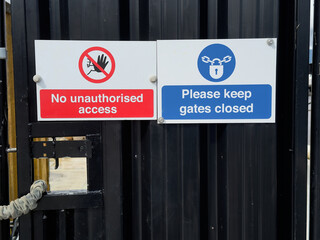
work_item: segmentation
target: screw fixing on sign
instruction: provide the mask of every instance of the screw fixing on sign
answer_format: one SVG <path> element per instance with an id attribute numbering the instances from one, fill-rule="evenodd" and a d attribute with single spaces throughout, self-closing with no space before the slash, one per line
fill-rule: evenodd
<path id="1" fill-rule="evenodd" d="M 91 47 L 84 51 L 81 55 L 79 59 L 79 70 L 82 76 L 87 80 L 92 83 L 101 83 L 105 82 L 111 78 L 115 70 L 115 61 L 113 55 L 107 50 L 101 47 Z"/>
<path id="2" fill-rule="evenodd" d="M 151 76 L 149 80 L 150 80 L 151 83 L 156 83 L 157 81 L 157 77 L 155 76 Z"/>
<path id="3" fill-rule="evenodd" d="M 39 75 L 34 75 L 33 77 L 33 81 L 36 83 L 40 82 L 41 78 L 41 76 Z"/>
<path id="4" fill-rule="evenodd" d="M 213 82 L 219 82 L 225 80 L 231 76 L 235 68 L 236 63 L 234 55 L 230 48 L 224 45 L 220 44 L 211 44 L 202 50 L 198 58 L 198 68 L 201 75 L 206 79 Z M 208 62 L 210 64 L 208 67 Z"/>
<path id="5" fill-rule="evenodd" d="M 273 39 L 268 39 L 267 41 L 267 45 L 272 46 L 274 42 Z"/>
<path id="6" fill-rule="evenodd" d="M 162 117 L 158 118 L 158 122 L 157 120 L 158 124 L 160 124 L 164 123 L 165 119 Z"/>

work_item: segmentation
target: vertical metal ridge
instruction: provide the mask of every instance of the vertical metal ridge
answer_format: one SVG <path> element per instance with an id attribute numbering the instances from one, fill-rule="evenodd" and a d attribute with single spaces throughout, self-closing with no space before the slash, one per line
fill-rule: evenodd
<path id="1" fill-rule="evenodd" d="M 102 208 L 89 208 L 88 210 L 87 208 L 88 216 L 88 239 L 104 239 L 106 238 L 105 233 L 105 227 L 103 222 L 104 216 L 103 218 L 104 213 L 104 209 Z M 61 227 L 59 227 L 63 230 L 67 227 L 67 223 L 64 219 L 65 222 L 61 223 L 64 225 Z M 64 238 L 60 240 L 67 240 L 67 238 Z M 65 218 L 66 217 L 62 218 L 65 219 Z"/>
<path id="2" fill-rule="evenodd" d="M 88 191 L 98 191 L 102 189 L 103 189 L 103 184 L 101 181 L 103 178 L 103 158 L 102 154 L 103 150 L 102 151 L 103 147 L 101 143 L 101 135 L 88 135 L 86 136 L 87 140 L 91 141 L 92 146 L 92 157 L 90 158 L 86 158 L 87 164 L 86 163 L 87 169 L 87 187 Z M 100 126 L 100 132 L 101 130 L 101 124 Z"/>
<path id="3" fill-rule="evenodd" d="M 150 139 L 150 149 L 148 149 L 150 156 L 151 179 L 150 183 L 151 207 L 151 240 L 166 240 L 167 238 L 168 228 L 166 218 L 167 220 L 167 214 L 166 210 L 167 206 L 166 189 L 166 179 L 167 173 L 166 169 L 165 152 L 165 125 L 158 125 L 155 121 L 151 121 L 149 124 L 148 134 L 149 133 L 148 139 Z M 145 159 L 148 161 L 148 158 Z"/>
<path id="4" fill-rule="evenodd" d="M 241 163 L 241 180 L 242 190 L 239 197 L 240 201 L 242 215 L 241 226 L 241 231 L 242 239 L 250 239 L 248 235 L 247 237 L 249 231 L 248 226 L 252 220 L 252 219 L 248 217 L 248 213 L 247 202 L 250 198 L 249 194 L 250 195 L 255 189 L 251 188 L 248 188 L 247 184 L 249 182 L 247 178 L 250 173 L 247 168 L 249 167 L 247 164 L 249 160 L 247 156 L 246 155 L 246 138 L 244 128 L 242 124 L 237 127 L 239 127 L 238 132 L 240 142 L 239 145 L 241 149 L 241 154 L 239 154 L 239 159 Z"/>
<path id="5" fill-rule="evenodd" d="M 142 219 L 143 217 L 142 226 L 143 227 L 142 234 L 142 239 L 148 239 L 153 240 L 153 228 L 154 226 L 153 221 L 154 219 L 152 202 L 153 196 L 153 189 L 151 184 L 153 180 L 152 176 L 153 170 L 153 157 L 151 149 L 153 140 L 152 136 L 151 123 L 150 121 L 141 121 L 141 136 L 145 136 L 141 138 L 141 152 L 142 166 L 141 164 L 142 170 L 142 187 L 141 185 L 142 191 Z M 161 186 L 158 187 L 161 188 Z"/>
<path id="6" fill-rule="evenodd" d="M 84 24 L 83 19 L 81 16 L 82 15 L 83 7 L 83 3 L 76 0 L 67 0 L 68 2 L 68 13 L 69 19 L 68 17 L 69 22 L 68 23 L 70 27 L 69 28 L 69 39 L 72 40 L 77 40 L 84 39 L 84 36 L 82 36 L 82 25 Z M 73 6 L 77 5 L 76 6 L 78 7 L 71 7 Z"/>
<path id="7" fill-rule="evenodd" d="M 112 239 L 119 240 L 123 239 L 123 205 L 122 192 L 123 188 L 122 183 L 123 183 L 122 176 L 123 169 L 122 168 L 123 163 L 122 128 L 120 121 L 109 121 L 102 123 L 103 149 L 103 168 L 104 176 L 103 174 L 104 192 L 104 219 L 105 237 L 108 239 Z"/>
<path id="8" fill-rule="evenodd" d="M 87 228 L 88 224 L 88 214 L 87 209 L 75 209 L 74 212 L 74 239 L 85 240 L 85 239 L 89 239 L 89 233 Z"/>
<path id="9" fill-rule="evenodd" d="M 218 1 L 217 24 L 216 22 L 218 32 L 217 33 L 218 36 L 217 37 L 221 39 L 224 39 L 232 37 L 233 36 L 229 34 L 230 28 L 233 27 L 233 24 L 229 24 L 231 15 L 233 19 L 235 17 L 235 13 L 229 11 L 229 0 L 216 0 Z M 237 7 L 236 3 L 238 3 L 238 1 L 231 3 L 233 4 L 233 8 L 230 10 L 235 9 L 236 11 Z"/>
<path id="10" fill-rule="evenodd" d="M 218 202 L 219 204 L 218 195 L 219 188 L 218 179 L 218 163 L 219 159 L 218 146 L 218 129 L 217 125 L 207 125 L 207 137 L 206 141 L 207 147 L 207 193 L 208 197 L 207 201 L 208 211 L 208 223 L 206 231 L 208 231 L 206 239 L 218 240 L 219 234 L 218 236 L 219 228 L 219 213 Z"/>
<path id="11" fill-rule="evenodd" d="M 166 133 L 166 138 L 165 142 L 166 146 L 166 170 L 166 188 L 167 210 L 166 217 L 168 232 L 168 239 L 182 239 L 183 229 L 183 199 L 182 178 L 181 174 L 182 168 L 182 155 L 181 148 L 182 144 L 181 139 L 181 126 L 177 125 L 169 125 L 165 127 Z"/>
<path id="12" fill-rule="evenodd" d="M 180 163 L 180 167 L 179 171 L 180 173 L 180 177 L 181 185 L 179 186 L 181 189 L 181 240 L 186 238 L 186 235 L 188 238 L 188 236 L 185 232 L 186 227 L 185 224 L 186 217 L 185 216 L 185 204 L 186 206 L 185 199 L 185 191 L 186 193 L 185 184 L 185 177 L 184 179 L 185 173 L 185 164 L 186 156 L 189 157 L 189 156 L 184 153 L 184 137 L 185 139 L 184 132 L 184 127 L 186 127 L 182 125 L 180 128 L 181 132 L 179 137 L 181 146 L 180 146 L 179 150 L 181 154 L 181 158 L 179 159 Z M 180 26 L 180 30 L 179 34 L 181 34 L 181 28 Z M 180 25 L 180 21 L 178 25 L 179 27 Z M 179 11 L 178 11 L 179 13 L 181 12 Z M 181 20 L 181 18 L 178 19 Z"/>
<path id="13" fill-rule="evenodd" d="M 122 235 L 119 231 L 119 239 L 123 239 L 127 240 L 132 238 L 132 222 L 134 221 L 133 217 L 132 200 L 133 196 L 132 189 L 132 180 L 133 174 L 132 169 L 133 165 L 132 158 L 132 149 L 131 145 L 132 137 L 132 131 L 131 127 L 132 125 L 130 121 L 126 121 L 121 123 L 121 149 L 120 151 L 122 159 L 121 168 L 122 194 L 120 191 L 122 201 L 121 205 L 122 209 L 121 211 L 122 217 Z M 109 149 L 112 151 L 112 148 Z M 104 173 L 105 176 L 105 170 Z"/>
<path id="14" fill-rule="evenodd" d="M 53 40 L 57 40 L 61 39 L 61 28 L 60 5 L 61 1 L 51 0 L 49 0 L 50 26 L 50 33 L 51 37 Z M 64 25 L 69 25 L 68 21 L 67 23 L 64 23 Z M 65 9 L 68 10 L 68 9 L 69 8 Z"/>
<path id="15" fill-rule="evenodd" d="M 200 237 L 200 138 L 200 125 L 190 124 L 192 125 L 182 125 L 182 137 L 181 141 L 182 145 L 182 169 L 182 186 L 183 192 L 182 196 L 183 206 L 183 232 L 182 239 L 188 240 L 199 239 Z"/>
<path id="16" fill-rule="evenodd" d="M 211 216 L 213 208 L 211 206 L 213 199 L 210 198 L 209 190 L 212 186 L 211 175 L 209 172 L 216 169 L 209 163 L 211 155 L 210 156 L 209 146 L 208 142 L 209 142 L 211 133 L 210 129 L 208 125 L 200 125 L 199 128 L 200 132 L 199 133 L 199 154 L 200 190 L 200 204 L 199 202 L 200 208 L 199 210 L 200 214 L 200 239 L 208 239 L 210 230 L 211 232 L 210 225 L 212 226 L 215 225 Z M 210 200 L 210 205 L 209 203 Z"/>
<path id="17" fill-rule="evenodd" d="M 139 4 L 140 0 L 131 0 L 130 2 L 129 0 L 130 18 L 130 22 L 129 20 L 130 28 L 130 40 L 139 40 L 140 38 L 140 13 Z"/>
<path id="18" fill-rule="evenodd" d="M 123 1 L 119 1 L 119 20 L 120 36 L 119 40 L 129 40 L 130 38 L 130 5 L 129 0 L 121 0 Z"/>
<path id="19" fill-rule="evenodd" d="M 69 33 L 69 25 L 70 27 L 69 20 L 69 1 L 67 0 L 60 0 L 60 6 L 59 4 L 60 10 L 60 19 L 61 17 L 60 26 L 60 39 L 64 40 L 68 40 L 70 38 Z M 51 24 L 51 19 L 50 22 Z"/>
<path id="20" fill-rule="evenodd" d="M 163 39 L 162 34 L 163 14 L 163 7 L 164 1 L 154 0 L 150 0 L 149 3 L 149 40 L 154 40 Z"/>
<path id="21" fill-rule="evenodd" d="M 70 39 L 77 40 L 115 40 L 120 39 L 120 28 L 119 1 L 115 1 L 109 0 L 105 1 L 101 0 L 93 0 L 89 2 L 83 1 L 80 2 L 76 0 L 69 0 L 68 4 L 69 8 L 69 13 L 68 13 L 70 25 L 69 29 L 70 35 Z M 98 31 L 92 29 L 94 29 L 101 29 Z"/>
<path id="22" fill-rule="evenodd" d="M 164 153 L 165 151 L 163 159 L 165 164 L 164 168 L 164 180 L 163 178 L 164 183 L 164 187 L 165 203 L 165 224 L 166 234 L 165 232 L 166 238 L 164 239 L 169 240 L 170 224 L 168 220 L 169 220 L 168 212 L 169 208 L 169 204 L 168 187 L 168 167 L 169 165 L 167 156 L 169 151 L 167 141 L 168 143 L 168 132 L 167 130 L 169 126 L 164 126 Z M 180 231 L 180 227 L 178 230 Z M 170 216 L 171 218 L 171 215 Z"/>
<path id="23" fill-rule="evenodd" d="M 244 207 L 246 212 L 247 217 L 245 222 L 247 223 L 245 227 L 246 233 L 244 239 L 259 239 L 258 232 L 258 225 L 259 223 L 257 215 L 259 208 L 259 206 L 261 199 L 257 197 L 259 196 L 259 183 L 260 177 L 257 173 L 259 169 L 259 160 L 257 157 L 257 151 L 259 148 L 259 136 L 255 133 L 258 131 L 258 127 L 254 127 L 254 124 L 249 124 L 244 132 L 244 147 L 245 151 L 244 154 L 244 158 L 246 162 L 244 167 L 248 170 L 245 174 L 245 179 L 247 180 L 246 184 L 247 188 L 245 193 L 247 197 Z M 255 139 L 255 141 L 252 140 Z"/>
<path id="24" fill-rule="evenodd" d="M 314 31 L 313 54 L 312 83 L 312 97 L 311 130 L 311 173 L 310 196 L 310 240 L 315 240 L 320 239 L 320 230 L 319 226 L 320 220 L 320 153 L 320 110 L 319 112 L 320 106 L 319 107 L 320 99 L 320 50 L 319 46 L 320 40 L 320 2 L 315 0 L 314 5 Z"/>
<path id="25" fill-rule="evenodd" d="M 257 16 L 258 15 L 256 18 L 256 23 L 254 27 L 254 30 L 256 34 L 255 35 L 259 37 L 261 37 L 261 32 L 263 32 L 263 29 L 260 30 L 261 26 L 260 22 L 261 20 L 261 15 L 263 15 L 263 12 L 261 10 L 261 6 L 260 8 L 261 2 L 259 1 L 256 2 L 256 6 L 255 11 Z"/>
<path id="26" fill-rule="evenodd" d="M 34 216 L 34 222 L 36 226 L 38 227 L 34 226 L 34 233 L 33 240 L 40 240 L 44 239 L 45 235 L 44 229 L 43 216 L 43 212 L 41 211 L 37 211 L 39 212 L 35 212 L 33 218 Z"/>
<path id="27" fill-rule="evenodd" d="M 57 225 L 58 229 L 57 228 L 58 235 L 58 239 L 61 240 L 67 240 L 67 231 L 69 231 L 69 229 L 67 229 L 67 223 L 66 210 L 63 209 L 58 212 L 58 219 L 57 217 L 58 223 Z"/>
<path id="28" fill-rule="evenodd" d="M 132 127 L 132 196 L 132 202 L 133 222 L 132 220 L 133 239 L 142 240 L 142 234 L 143 228 L 142 230 L 143 225 L 142 221 L 142 163 L 141 142 L 142 138 L 141 137 L 141 121 L 131 121 Z"/>
<path id="29" fill-rule="evenodd" d="M 252 195 L 257 189 L 252 186 L 250 186 L 251 180 L 250 182 L 250 177 L 252 177 L 253 172 L 250 171 L 250 167 L 251 169 L 253 163 L 250 155 L 250 151 L 248 154 L 248 143 L 247 134 L 254 138 L 254 136 L 250 134 L 250 125 L 245 131 L 244 126 L 241 126 L 241 132 L 242 138 L 241 142 L 242 142 L 241 146 L 242 150 L 242 156 L 241 154 L 242 161 L 243 177 L 242 175 L 243 180 L 243 184 L 242 201 L 243 216 L 242 229 L 242 233 L 243 239 L 250 239 L 255 236 L 253 236 L 252 232 L 251 232 L 253 228 L 252 223 L 254 223 L 255 219 L 254 218 L 251 214 L 251 208 Z M 253 148 L 252 151 L 254 151 Z"/>
<path id="30" fill-rule="evenodd" d="M 74 219 L 74 209 L 69 209 L 71 210 L 67 210 L 66 214 L 67 228 L 66 235 L 66 239 L 70 239 L 75 238 L 74 231 L 75 222 Z"/>
<path id="31" fill-rule="evenodd" d="M 229 226 L 229 207 L 230 203 L 228 195 L 229 191 L 229 187 L 227 161 L 228 156 L 227 147 L 227 125 L 223 124 L 217 127 L 217 154 L 218 152 L 217 161 L 217 174 L 218 196 L 218 200 L 217 204 L 218 212 L 218 237 L 222 239 L 228 239 L 229 235 L 228 236 Z"/>
<path id="32" fill-rule="evenodd" d="M 154 160 L 155 155 L 151 149 L 159 148 L 160 144 L 158 141 L 153 142 L 155 141 L 154 134 L 153 128 L 155 125 L 150 121 L 142 121 L 141 134 L 142 138 L 141 139 L 142 146 L 141 150 L 142 156 L 142 205 L 143 229 L 142 233 L 143 239 L 147 239 L 154 240 L 154 233 L 153 229 L 157 227 L 154 223 L 154 218 L 153 197 L 153 189 L 152 185 L 153 179 L 153 172 L 154 166 L 153 168 Z M 161 192 L 161 187 L 162 189 L 163 184 L 159 185 L 160 196 L 160 200 L 163 200 L 163 192 Z M 159 171 L 163 171 L 160 168 Z"/>
<path id="33" fill-rule="evenodd" d="M 204 0 L 199 2 L 199 38 L 202 39 L 207 39 L 208 37 L 208 13 L 209 15 L 208 10 L 209 1 L 208 0 Z"/>
<path id="34" fill-rule="evenodd" d="M 293 124 L 292 120 L 294 106 L 292 102 L 294 89 L 293 82 L 294 77 L 293 74 L 294 42 L 294 35 L 295 31 L 294 20 L 294 2 L 287 0 L 289 1 L 279 1 L 279 14 L 283 15 L 279 19 L 279 24 L 278 47 L 282 51 L 278 51 L 277 60 L 279 62 L 286 62 L 281 69 L 277 68 L 277 79 L 284 79 L 277 81 L 277 99 L 281 99 L 281 101 L 277 101 L 276 105 L 277 109 L 276 119 L 277 125 L 277 137 L 280 141 L 277 142 L 277 157 L 279 160 L 277 163 L 277 176 L 280 180 L 281 176 L 285 180 L 277 182 L 277 228 L 282 230 L 277 232 L 277 236 L 279 239 L 288 238 L 293 238 L 292 231 L 292 220 L 294 216 L 292 214 L 292 198 L 293 192 L 292 187 L 288 188 L 288 186 L 292 186 L 292 175 L 293 167 L 292 154 L 293 148 L 292 143 L 293 135 L 292 130 Z M 291 199 L 291 201 L 287 201 L 287 199 Z M 287 222 L 289 218 L 291 222 Z"/>
<path id="35" fill-rule="evenodd" d="M 39 11 L 41 4 L 38 0 L 30 0 L 26 6 L 25 12 L 26 22 L 26 36 L 27 52 L 28 50 L 27 57 L 28 75 L 26 75 L 30 86 L 28 90 L 29 92 L 28 105 L 29 117 L 28 121 L 36 121 L 36 102 L 35 98 L 36 92 L 32 78 L 35 74 L 35 58 L 34 51 L 35 53 L 34 39 L 40 39 L 41 37 L 46 38 L 50 37 L 46 33 L 48 29 L 43 26 L 40 21 L 46 22 L 47 16 L 43 15 Z M 43 5 L 47 8 L 46 1 L 41 1 Z M 46 8 L 42 11 L 48 13 L 48 11 Z"/>
<path id="36" fill-rule="evenodd" d="M 151 39 L 149 37 L 149 0 L 140 0 L 139 8 L 140 16 L 139 15 L 140 22 L 139 20 L 140 28 L 140 33 L 139 33 L 141 41 L 142 40 L 147 40 Z"/>
<path id="37" fill-rule="evenodd" d="M 92 39 L 97 40 L 119 40 L 121 36 L 120 33 L 121 33 L 120 26 L 120 1 L 108 0 L 99 0 L 98 4 L 99 8 L 98 12 L 97 19 L 95 19 L 95 22 L 100 23 L 95 27 L 98 27 L 99 31 L 96 31 L 100 34 L 99 35 Z M 87 14 L 90 15 L 90 12 Z M 91 5 L 92 0 L 90 2 Z M 92 11 L 91 14 L 92 16 Z"/>
<path id="38" fill-rule="evenodd" d="M 163 8 L 161 8 L 162 26 L 162 39 L 178 39 L 178 24 L 176 15 L 177 13 L 177 1 L 179 0 L 170 0 L 172 1 L 163 0 Z"/>
<path id="39" fill-rule="evenodd" d="M 177 10 L 178 34 L 178 39 L 196 39 L 200 37 L 200 1 L 198 0 L 178 0 Z"/>
<path id="40" fill-rule="evenodd" d="M 225 160 L 227 165 L 227 183 L 228 191 L 227 189 L 228 207 L 228 227 L 227 232 L 230 239 L 238 238 L 243 235 L 243 228 L 242 221 L 244 216 L 243 207 L 243 193 L 244 189 L 243 162 L 243 136 L 242 132 L 241 125 L 237 124 L 227 125 L 227 142 L 225 142 L 226 146 L 227 156 Z"/>
<path id="41" fill-rule="evenodd" d="M 40 35 L 40 39 L 50 39 L 51 37 L 51 33 L 49 29 L 48 30 L 48 26 L 52 25 L 50 23 L 50 15 L 49 0 L 40 1 L 38 0 L 31 0 L 35 2 L 31 4 L 30 3 L 31 7 L 35 7 L 39 8 L 37 9 L 38 14 L 31 14 L 32 18 L 35 18 L 32 23 L 34 24 L 38 24 L 37 28 L 35 28 L 35 31 L 38 27 L 38 34 Z M 27 8 L 27 12 L 31 12 L 30 9 Z"/>
<path id="42" fill-rule="evenodd" d="M 264 201 L 263 195 L 263 191 L 266 187 L 263 186 L 264 180 L 264 176 L 263 171 L 266 171 L 264 165 L 264 163 L 260 161 L 264 155 L 263 148 L 264 150 L 264 143 L 263 145 L 264 139 L 260 136 L 259 139 L 257 148 L 256 159 L 257 157 L 258 170 L 257 174 L 259 179 L 257 185 L 257 189 L 258 187 L 257 193 L 259 201 L 257 208 L 257 226 L 256 224 L 257 230 L 257 237 L 259 240 L 263 240 L 265 235 L 263 234 L 264 224 L 264 218 L 262 217 L 264 214 L 263 208 L 264 206 L 263 200 Z M 264 128 L 259 127 L 257 134 L 257 136 L 262 135 L 263 133 Z M 271 186 L 273 178 L 270 175 L 271 182 Z M 268 195 L 272 195 L 272 191 L 271 194 Z M 269 229 L 273 229 L 275 228 L 271 228 Z"/>
<path id="43" fill-rule="evenodd" d="M 219 27 L 217 23 L 218 23 L 218 16 L 219 12 L 218 8 L 219 0 L 208 0 L 207 3 L 207 9 L 203 9 L 203 11 L 207 11 L 207 34 L 208 32 L 207 38 L 210 39 L 214 39 L 218 38 L 218 33 Z"/>
<path id="44" fill-rule="evenodd" d="M 263 189 L 262 193 L 264 194 L 261 198 L 261 205 L 263 209 L 261 217 L 262 220 L 261 223 L 263 227 L 262 232 L 263 239 L 275 239 L 277 234 L 277 192 L 278 188 L 277 181 L 278 183 L 277 174 L 277 154 L 276 150 L 271 151 L 264 146 L 277 146 L 276 127 L 273 125 L 267 125 L 260 128 L 260 136 L 262 143 L 261 147 L 260 159 L 266 158 L 266 161 L 261 161 L 261 169 L 263 174 L 262 177 Z"/>
<path id="45" fill-rule="evenodd" d="M 150 40 L 149 27 L 150 26 L 149 21 L 150 14 L 149 1 L 143 0 L 132 0 L 129 5 L 130 11 L 130 39 L 133 40 Z"/>

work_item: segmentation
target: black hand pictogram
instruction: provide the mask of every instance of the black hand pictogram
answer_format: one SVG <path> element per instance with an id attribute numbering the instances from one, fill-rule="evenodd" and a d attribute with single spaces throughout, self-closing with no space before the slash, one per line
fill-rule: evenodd
<path id="1" fill-rule="evenodd" d="M 96 63 L 104 70 L 107 65 L 110 62 L 108 61 L 107 60 L 107 55 L 106 57 L 103 53 L 102 55 L 99 55 Z M 92 67 L 93 65 L 94 69 L 93 71 L 93 69 L 91 70 L 90 71 L 87 75 L 89 75 L 92 71 L 101 72 L 102 72 L 99 68 L 88 59 L 89 63 L 88 61 L 87 67 Z"/>
<path id="2" fill-rule="evenodd" d="M 97 64 L 103 69 L 105 69 L 105 68 L 109 62 L 108 60 L 107 62 L 107 55 L 106 57 L 103 53 L 102 55 L 99 55 L 97 60 Z M 101 72 L 101 70 L 95 65 L 94 64 L 94 68 L 96 72 Z"/>

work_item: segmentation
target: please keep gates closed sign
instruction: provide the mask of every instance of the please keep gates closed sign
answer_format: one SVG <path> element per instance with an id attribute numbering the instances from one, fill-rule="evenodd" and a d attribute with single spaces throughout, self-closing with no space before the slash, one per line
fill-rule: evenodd
<path id="1" fill-rule="evenodd" d="M 154 42 L 97 42 L 75 41 L 41 41 L 35 41 L 36 57 L 36 73 L 40 76 L 40 80 L 37 84 L 38 114 L 38 120 L 96 120 L 119 119 L 156 119 L 156 84 L 149 81 L 150 77 L 156 75 L 156 48 Z"/>

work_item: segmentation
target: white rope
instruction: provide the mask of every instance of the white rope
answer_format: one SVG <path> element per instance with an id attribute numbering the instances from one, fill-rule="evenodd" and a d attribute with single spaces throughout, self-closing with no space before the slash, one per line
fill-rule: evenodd
<path id="1" fill-rule="evenodd" d="M 7 206 L 0 206 L 0 220 L 3 220 L 11 218 L 16 218 L 24 214 L 26 214 L 31 210 L 35 209 L 37 206 L 37 201 L 41 198 L 43 193 L 46 192 L 47 188 L 46 182 L 42 180 L 38 180 L 34 182 L 30 188 L 30 193 L 14 201 L 11 201 L 9 205 Z"/>

